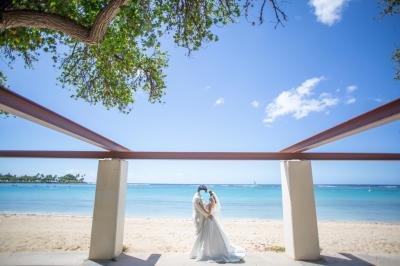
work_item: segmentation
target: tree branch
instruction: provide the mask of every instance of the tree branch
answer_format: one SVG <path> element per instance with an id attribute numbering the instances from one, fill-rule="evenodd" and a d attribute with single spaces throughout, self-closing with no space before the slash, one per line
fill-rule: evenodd
<path id="1" fill-rule="evenodd" d="M 56 14 L 46 13 L 38 11 L 28 10 L 13 10 L 9 11 L 3 11 L 3 17 L 1 21 L 0 27 L 4 29 L 20 27 L 30 27 L 55 30 L 62 32 L 72 37 L 72 38 L 87 42 L 89 34 L 89 30 L 81 25 L 70 19 Z"/>
<path id="2" fill-rule="evenodd" d="M 279 4 L 280 0 L 263 0 L 261 3 L 260 9 L 258 17 L 258 21 L 260 25 L 264 23 L 264 13 L 265 5 L 266 5 L 268 1 L 272 8 L 275 18 L 275 27 L 276 29 L 278 25 L 284 26 L 284 22 L 288 21 L 287 20 L 287 16 L 285 12 L 281 9 Z M 253 0 L 245 0 L 243 4 L 243 8 L 245 17 L 248 21 L 249 15 L 249 9 L 253 7 L 255 2 L 259 3 L 261 1 Z M 255 25 L 255 21 L 253 21 L 252 24 Z"/>
<path id="3" fill-rule="evenodd" d="M 109 25 L 114 18 L 118 13 L 121 7 L 129 2 L 129 0 L 111 0 L 108 5 L 97 14 L 95 21 L 92 27 L 91 28 L 89 35 L 89 39 L 94 43 L 100 43 L 103 39 Z"/>
<path id="4" fill-rule="evenodd" d="M 19 27 L 32 27 L 45 29 L 49 29 L 62 32 L 68 35 L 72 38 L 87 44 L 98 44 L 103 40 L 108 27 L 111 22 L 118 13 L 121 7 L 126 4 L 130 0 L 110 0 L 109 4 L 97 14 L 95 21 L 91 28 L 87 28 L 71 19 L 60 15 L 31 10 L 8 10 L 2 12 L 2 17 L 0 20 L 0 29 L 5 29 Z"/>
<path id="5" fill-rule="evenodd" d="M 287 17 L 285 13 L 279 6 L 276 1 L 277 0 L 269 0 L 271 4 L 275 15 L 276 20 L 275 29 L 279 24 L 283 26 L 285 26 L 284 25 L 282 21 L 283 18 L 284 21 L 287 21 Z M 282 19 L 280 18 L 282 17 Z"/>

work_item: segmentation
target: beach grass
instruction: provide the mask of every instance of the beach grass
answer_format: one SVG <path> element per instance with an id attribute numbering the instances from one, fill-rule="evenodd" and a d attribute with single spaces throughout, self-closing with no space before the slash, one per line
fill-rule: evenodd
<path id="1" fill-rule="evenodd" d="M 122 253 L 127 253 L 129 251 L 129 247 L 127 245 L 123 245 L 122 249 Z"/>
<path id="2" fill-rule="evenodd" d="M 285 252 L 285 247 L 279 246 L 271 246 L 270 248 L 269 246 L 269 251 L 276 252 L 276 253 L 280 253 Z"/>

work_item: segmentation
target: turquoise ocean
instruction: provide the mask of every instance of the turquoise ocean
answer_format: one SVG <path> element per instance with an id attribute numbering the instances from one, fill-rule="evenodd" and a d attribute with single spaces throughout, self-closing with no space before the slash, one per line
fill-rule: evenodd
<path id="1" fill-rule="evenodd" d="M 363 221 L 400 222 L 400 185 L 315 185 L 315 193 L 318 219 L 322 220 L 345 221 L 352 221 L 356 220 Z M 0 213 L 52 214 L 63 215 L 91 216 L 93 211 L 95 184 L 0 184 Z M 198 185 L 154 184 L 129 184 L 127 190 L 126 217 L 166 217 L 191 218 L 191 200 Z M 255 219 L 282 219 L 282 210 L 281 189 L 280 185 L 210 185 L 211 189 L 217 192 L 222 204 L 222 214 L 224 218 Z M 203 198 L 208 199 L 207 194 Z"/>

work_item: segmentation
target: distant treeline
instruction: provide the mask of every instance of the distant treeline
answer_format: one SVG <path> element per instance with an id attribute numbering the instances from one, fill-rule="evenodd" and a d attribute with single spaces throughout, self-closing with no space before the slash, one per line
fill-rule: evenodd
<path id="1" fill-rule="evenodd" d="M 20 176 L 8 174 L 0 174 L 0 183 L 86 183 L 84 180 L 84 175 L 76 174 L 78 175 L 68 174 L 67 174 L 63 176 L 51 175 L 37 174 L 33 176 L 25 175 Z"/>

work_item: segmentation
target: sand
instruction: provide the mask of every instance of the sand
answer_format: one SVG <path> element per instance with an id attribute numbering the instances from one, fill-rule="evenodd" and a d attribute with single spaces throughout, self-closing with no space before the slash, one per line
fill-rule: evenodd
<path id="1" fill-rule="evenodd" d="M 90 241 L 91 223 L 91 217 L 40 215 L 8 215 L 2 214 L 0 218 L 0 252 L 35 251 L 88 251 Z M 320 243 L 323 253 L 332 253 L 343 252 L 369 254 L 400 254 L 400 224 L 361 222 L 323 222 L 318 223 Z M 165 218 L 126 218 L 124 241 L 124 245 L 128 247 L 128 252 L 138 252 L 179 253 L 190 252 L 194 239 L 194 228 L 191 219 Z M 282 221 L 276 220 L 222 220 L 225 231 L 233 244 L 243 247 L 250 253 L 254 253 L 275 250 L 283 246 L 283 232 Z"/>

